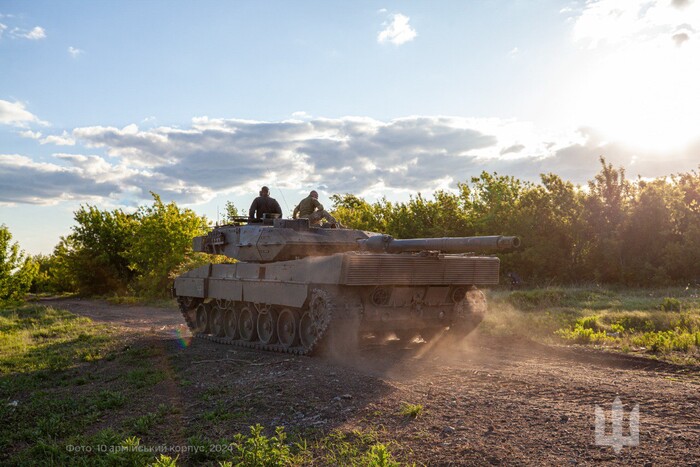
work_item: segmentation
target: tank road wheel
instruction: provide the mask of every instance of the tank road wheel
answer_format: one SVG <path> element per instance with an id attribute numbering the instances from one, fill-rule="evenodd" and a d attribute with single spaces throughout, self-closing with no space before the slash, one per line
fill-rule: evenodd
<path id="1" fill-rule="evenodd" d="M 210 319 L 210 328 L 211 334 L 217 337 L 223 337 L 225 334 L 225 307 L 224 307 L 219 303 L 213 305 L 210 311 L 211 316 Z"/>
<path id="2" fill-rule="evenodd" d="M 238 325 L 239 332 L 242 340 L 250 342 L 256 340 L 257 336 L 257 312 L 251 304 L 245 303 L 240 311 Z"/>
<path id="3" fill-rule="evenodd" d="M 209 322 L 210 308 L 209 304 L 204 303 L 200 303 L 196 309 L 196 332 L 201 333 L 205 333 L 209 332 Z"/>
<path id="4" fill-rule="evenodd" d="M 277 321 L 277 334 L 280 342 L 284 348 L 288 348 L 296 346 L 298 342 L 299 335 L 298 331 L 299 325 L 298 313 L 295 312 L 288 308 L 285 308 L 280 311 Z"/>
<path id="5" fill-rule="evenodd" d="M 303 314 L 300 323 L 300 338 L 302 346 L 306 349 L 311 349 L 319 337 L 320 337 L 318 328 L 311 317 L 310 313 L 308 311 Z"/>
<path id="6" fill-rule="evenodd" d="M 322 337 L 329 325 L 332 316 L 333 306 L 330 296 L 325 290 L 319 289 L 314 289 L 310 297 L 308 309 L 301 318 L 299 325 L 299 335 L 302 345 L 307 352 L 311 351 Z"/>
<path id="7" fill-rule="evenodd" d="M 261 309 L 257 317 L 257 333 L 260 341 L 265 344 L 272 344 L 276 342 L 277 338 L 277 313 L 272 308 L 268 307 L 267 308 Z"/>
<path id="8" fill-rule="evenodd" d="M 224 329 L 226 337 L 230 339 L 237 339 L 239 334 L 238 329 L 238 319 L 239 321 L 238 310 L 234 304 L 230 304 L 225 311 L 224 325 Z"/>

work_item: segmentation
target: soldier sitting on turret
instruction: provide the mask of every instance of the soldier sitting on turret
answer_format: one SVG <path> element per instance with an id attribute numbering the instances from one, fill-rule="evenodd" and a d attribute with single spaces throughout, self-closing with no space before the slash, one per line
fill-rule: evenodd
<path id="1" fill-rule="evenodd" d="M 321 219 L 325 219 L 330 223 L 332 228 L 342 227 L 342 225 L 330 214 L 324 209 L 322 204 L 318 200 L 318 193 L 314 190 L 310 192 L 309 196 L 300 201 L 300 202 L 294 209 L 292 216 L 294 219 L 299 218 L 308 218 L 311 225 L 320 225 Z"/>
<path id="2" fill-rule="evenodd" d="M 265 214 L 279 214 L 281 218 L 282 212 L 281 207 L 275 199 L 269 196 L 269 189 L 267 186 L 263 186 L 258 194 L 261 195 L 252 202 L 249 212 L 249 222 L 260 222 L 263 218 Z"/>

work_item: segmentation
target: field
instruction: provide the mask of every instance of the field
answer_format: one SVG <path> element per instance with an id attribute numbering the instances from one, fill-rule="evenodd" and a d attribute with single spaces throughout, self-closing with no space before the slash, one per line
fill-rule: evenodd
<path id="1" fill-rule="evenodd" d="M 697 290 L 685 289 L 622 291 L 590 288 L 490 292 L 491 313 L 474 334 L 457 346 L 390 340 L 385 342 L 367 341 L 355 352 L 341 357 L 299 357 L 237 349 L 189 337 L 174 306 L 153 307 L 74 299 L 46 300 L 0 311 L 0 415 L 0 463 L 15 465 L 186 465 L 368 465 L 599 464 L 697 464 L 700 460 L 700 395 L 700 300 Z M 639 444 L 620 449 L 595 444 L 595 407 L 604 407 L 608 415 L 614 398 L 619 396 L 626 410 L 639 403 Z"/>

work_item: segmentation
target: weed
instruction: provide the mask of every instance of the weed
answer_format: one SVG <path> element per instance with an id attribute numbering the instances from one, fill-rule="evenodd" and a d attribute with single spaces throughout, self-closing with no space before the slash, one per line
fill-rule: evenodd
<path id="1" fill-rule="evenodd" d="M 393 459 L 388 446 L 379 442 L 377 433 L 373 431 L 353 430 L 349 432 L 334 431 L 312 444 L 311 451 L 321 451 L 321 463 L 325 465 L 380 466 L 391 466 L 398 465 Z"/>
<path id="2" fill-rule="evenodd" d="M 93 401 L 94 406 L 99 410 L 106 410 L 118 408 L 123 406 L 126 401 L 126 397 L 121 393 L 114 391 L 108 390 L 104 390 L 99 392 Z"/>
<path id="3" fill-rule="evenodd" d="M 149 413 L 140 417 L 139 417 L 134 421 L 132 426 L 136 433 L 141 434 L 148 434 L 151 428 L 162 421 L 162 416 L 156 413 Z"/>
<path id="4" fill-rule="evenodd" d="M 136 388 L 144 388 L 152 386 L 166 379 L 166 376 L 164 372 L 159 370 L 155 370 L 152 368 L 138 368 L 128 372 L 125 379 Z"/>
<path id="5" fill-rule="evenodd" d="M 89 319 L 78 317 L 66 311 L 47 307 L 26 305 L 14 310 L 0 310 L 0 370 L 0 374 L 15 373 L 27 373 L 41 371 L 58 371 L 66 369 L 81 361 L 92 361 L 101 359 L 115 344 L 111 336 L 114 332 L 106 326 L 96 325 Z"/>
<path id="6" fill-rule="evenodd" d="M 665 297 L 659 306 L 660 311 L 674 311 L 681 312 L 681 302 L 676 298 L 669 297 Z"/>
<path id="7" fill-rule="evenodd" d="M 289 446 L 285 444 L 286 436 L 283 427 L 277 427 L 275 431 L 275 435 L 268 437 L 262 434 L 263 427 L 258 424 L 250 427 L 250 435 L 246 436 L 240 433 L 234 436 L 234 441 L 232 445 L 234 449 L 234 460 L 237 464 L 248 465 L 274 466 L 279 465 L 289 465 L 293 464 Z"/>
<path id="8" fill-rule="evenodd" d="M 398 462 L 394 461 L 387 447 L 383 444 L 377 443 L 370 448 L 363 457 L 361 463 L 362 465 L 374 467 L 397 467 L 400 465 Z"/>
<path id="9" fill-rule="evenodd" d="M 419 404 L 413 404 L 402 402 L 400 410 L 400 414 L 404 416 L 412 418 L 416 418 L 423 413 L 423 405 Z"/>
<path id="10" fill-rule="evenodd" d="M 156 460 L 149 465 L 149 467 L 176 467 L 179 456 L 174 459 L 168 456 L 161 454 Z"/>

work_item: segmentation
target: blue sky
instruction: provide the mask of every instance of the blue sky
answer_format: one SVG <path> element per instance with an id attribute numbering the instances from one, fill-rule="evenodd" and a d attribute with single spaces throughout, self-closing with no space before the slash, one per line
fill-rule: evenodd
<path id="1" fill-rule="evenodd" d="M 311 189 L 318 189 L 325 203 L 331 194 L 349 192 L 367 197 L 403 200 L 417 193 L 451 188 L 486 169 L 535 181 L 540 173 L 553 172 L 581 184 L 597 173 L 600 154 L 634 176 L 655 177 L 698 168 L 700 143 L 700 94 L 695 83 L 700 79 L 700 5 L 694 0 L 666 0 L 366 2 L 117 1 L 5 1 L 0 4 L 0 220 L 27 251 L 48 253 L 72 224 L 72 213 L 80 204 L 129 209 L 148 202 L 152 190 L 213 219 L 228 199 L 245 210 L 262 183 L 270 186 L 286 211 Z"/>

